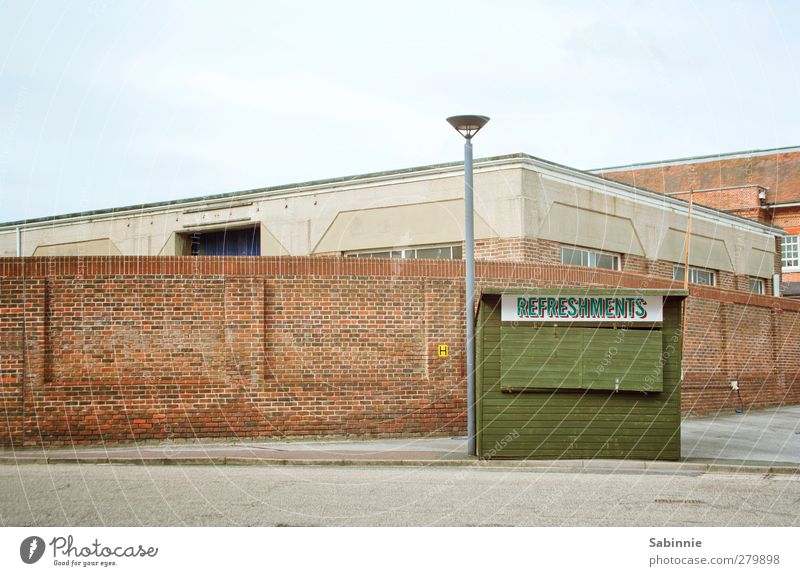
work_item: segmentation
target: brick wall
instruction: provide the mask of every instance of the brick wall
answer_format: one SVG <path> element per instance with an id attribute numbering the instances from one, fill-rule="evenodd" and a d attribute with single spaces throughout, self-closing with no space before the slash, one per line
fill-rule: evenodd
<path id="1" fill-rule="evenodd" d="M 701 205 L 728 212 L 746 218 L 766 223 L 771 223 L 771 211 L 763 208 L 759 195 L 763 194 L 766 199 L 767 189 L 761 186 L 753 185 L 754 186 L 726 187 L 720 189 L 700 190 L 690 193 L 686 192 L 670 194 L 675 198 L 688 201 L 691 195 L 692 202 Z"/>
<path id="2" fill-rule="evenodd" d="M 597 173 L 606 178 L 661 193 L 684 192 L 691 190 L 731 187 L 740 187 L 759 186 L 767 189 L 767 199 L 768 203 L 792 202 L 800 200 L 800 151 L 786 151 L 768 155 L 724 157 L 680 164 L 667 164 L 658 166 L 640 167 L 633 166 L 626 170 L 602 171 Z"/>
<path id="3" fill-rule="evenodd" d="M 476 241 L 475 252 L 475 260 L 484 260 L 559 265 L 562 243 L 541 239 L 512 238 L 508 239 L 491 238 Z M 660 260 L 650 260 L 644 257 L 631 254 L 621 254 L 621 267 L 623 271 L 658 277 L 669 280 L 673 279 L 673 268 L 677 263 Z M 736 275 L 731 272 L 716 270 L 717 285 L 724 289 L 749 291 L 749 275 Z M 766 294 L 772 294 L 772 278 L 764 279 Z M 329 254 L 315 254 L 314 257 L 339 257 L 342 253 L 331 253 Z M 780 255 L 776 253 L 776 270 L 780 270 Z"/>
<path id="4" fill-rule="evenodd" d="M 103 258 L 60 258 L 0 259 L 0 397 L 4 418 L 0 430 L 0 443 L 10 445 L 62 444 L 198 437 L 276 437 L 312 435 L 464 434 L 465 424 L 463 262 L 329 258 L 201 258 L 197 257 Z M 683 412 L 698 414 L 739 406 L 728 381 L 738 378 L 746 408 L 800 402 L 800 321 L 800 303 L 693 285 L 688 310 Z M 674 285 L 665 278 L 573 267 L 500 262 L 478 262 L 479 285 L 518 287 L 587 285 L 662 288 Z M 450 344 L 450 357 L 441 360 L 435 350 L 439 343 Z"/>
<path id="5" fill-rule="evenodd" d="M 476 242 L 476 259 L 497 260 L 560 265 L 560 251 L 562 244 L 548 240 L 536 239 L 488 239 Z M 677 263 L 660 260 L 651 260 L 644 257 L 631 254 L 621 254 L 621 267 L 622 271 L 672 280 L 674 267 Z M 746 275 L 736 275 L 731 272 L 716 270 L 717 285 L 721 288 L 732 290 L 750 291 L 749 283 L 750 277 Z M 765 294 L 772 294 L 772 278 L 764 278 Z M 775 270 L 780 270 L 780 255 L 776 252 Z"/>
<path id="6" fill-rule="evenodd" d="M 781 207 L 772 209 L 772 223 L 776 226 L 783 228 L 790 234 L 796 234 L 800 233 L 800 206 L 796 206 L 792 207 Z"/>
<path id="7" fill-rule="evenodd" d="M 540 239 L 513 238 L 511 239 L 488 239 L 476 241 L 475 250 L 475 258 L 479 259 L 496 261 L 500 260 L 549 264 L 560 264 L 560 244 L 552 241 Z"/>
<path id="8" fill-rule="evenodd" d="M 800 152 L 794 150 L 753 156 L 742 155 L 682 163 L 671 163 L 659 166 L 638 167 L 632 166 L 628 169 L 597 172 L 605 178 L 687 200 L 689 189 L 700 190 L 693 193 L 694 202 L 750 219 L 784 228 L 790 234 L 800 234 L 800 207 L 796 206 L 763 208 L 759 206 L 758 193 L 765 192 L 767 204 L 796 203 L 800 198 Z M 792 272 L 783 275 L 782 281 L 788 283 L 800 282 L 800 273 Z M 736 289 L 745 282 L 737 281 L 722 285 Z M 767 285 L 767 293 L 771 293 L 772 281 Z M 775 271 L 781 270 L 779 259 Z"/>

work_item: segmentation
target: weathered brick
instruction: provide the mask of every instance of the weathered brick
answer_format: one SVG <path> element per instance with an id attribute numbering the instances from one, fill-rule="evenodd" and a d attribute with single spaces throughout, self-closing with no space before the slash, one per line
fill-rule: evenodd
<path id="1" fill-rule="evenodd" d="M 465 389 L 462 261 L 377 261 L 335 258 L 116 258 L 0 259 L 0 404 L 4 413 L 0 442 L 7 445 L 122 442 L 140 439 L 322 435 L 463 434 L 465 429 Z M 683 412 L 704 413 L 737 407 L 740 399 L 730 390 L 729 381 L 738 379 L 745 408 L 800 403 L 800 302 L 753 295 L 742 291 L 692 286 L 688 307 Z M 478 261 L 477 272 L 480 286 L 512 287 L 563 286 L 675 287 L 659 263 L 630 261 L 622 272 L 510 261 Z M 490 249 L 509 250 L 511 258 L 538 250 L 537 256 L 553 257 L 555 246 L 508 243 Z M 436 356 L 438 343 L 450 344 L 450 357 Z"/>

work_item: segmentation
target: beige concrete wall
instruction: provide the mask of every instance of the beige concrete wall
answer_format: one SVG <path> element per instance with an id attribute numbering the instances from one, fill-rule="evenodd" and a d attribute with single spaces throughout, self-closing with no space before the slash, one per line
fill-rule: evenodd
<path id="1" fill-rule="evenodd" d="M 243 226 L 252 223 L 261 223 L 261 255 L 307 255 L 312 253 L 412 245 L 416 244 L 458 242 L 463 240 L 463 176 L 457 172 L 427 176 L 410 176 L 386 183 L 342 185 L 312 192 L 288 194 L 231 203 L 243 203 L 248 205 L 199 211 L 197 207 L 166 207 L 157 213 L 110 218 L 98 218 L 93 222 L 49 223 L 41 228 L 23 229 L 22 254 L 31 256 L 38 246 L 108 238 L 126 255 L 172 255 L 180 253 L 180 235 L 189 232 Z M 477 170 L 475 178 L 476 233 L 479 238 L 493 236 L 508 238 L 521 237 L 521 170 L 517 168 Z M 0 231 L 0 255 L 16 256 L 15 231 Z M 371 234 L 353 227 L 358 220 L 363 220 L 366 226 L 381 226 Z M 437 217 L 431 220 L 418 205 L 432 208 Z"/>
<path id="2" fill-rule="evenodd" d="M 660 206 L 657 201 L 628 199 L 609 192 L 601 185 L 579 185 L 551 174 L 533 171 L 525 177 L 524 195 L 530 207 L 531 219 L 525 231 L 529 238 L 541 238 L 565 244 L 573 244 L 608 251 L 640 255 L 652 260 L 665 260 L 679 263 L 683 261 L 687 214 L 664 201 Z M 750 230 L 746 227 L 711 221 L 696 211 L 693 216 L 690 252 L 690 265 L 765 278 L 770 278 L 774 272 L 774 238 L 768 234 Z"/>
<path id="3" fill-rule="evenodd" d="M 109 238 L 102 239 L 63 243 L 51 245 L 40 245 L 35 248 L 32 256 L 90 256 L 99 255 L 118 256 L 123 254 Z"/>
<path id="4" fill-rule="evenodd" d="M 399 206 L 353 210 L 340 212 L 312 251 L 314 253 L 344 252 L 358 250 L 450 243 L 464 241 L 464 200 L 439 201 Z M 486 222 L 480 214 L 475 214 L 474 231 L 476 239 L 495 238 L 499 235 Z"/>
<path id="5" fill-rule="evenodd" d="M 84 243 L 82 250 L 98 249 L 98 254 L 108 254 L 112 244 L 123 255 L 167 255 L 183 253 L 182 238 L 186 232 L 261 224 L 261 255 L 299 255 L 459 242 L 463 240 L 463 177 L 460 167 L 428 170 L 264 193 L 247 197 L 232 197 L 225 205 L 199 201 L 167 206 L 150 213 L 110 217 L 100 214 L 73 222 L 56 221 L 26 228 L 22 233 L 23 256 L 76 250 L 76 243 Z M 477 165 L 475 177 L 476 238 L 539 239 L 646 257 L 653 260 L 682 261 L 686 210 L 665 198 L 633 194 L 581 174 L 550 167 L 545 163 L 516 159 Z M 708 216 L 697 210 L 692 226 L 691 263 L 697 266 L 766 278 L 773 274 L 775 242 L 772 234 L 716 216 Z M 16 255 L 15 229 L 0 230 L 0 256 Z"/>

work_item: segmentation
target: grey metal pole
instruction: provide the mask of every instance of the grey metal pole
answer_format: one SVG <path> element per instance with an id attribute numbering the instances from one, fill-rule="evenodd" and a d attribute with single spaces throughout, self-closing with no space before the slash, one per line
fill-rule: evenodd
<path id="1" fill-rule="evenodd" d="M 475 389 L 474 350 L 474 308 L 475 290 L 474 257 L 473 176 L 473 157 L 471 139 L 467 138 L 465 142 L 464 154 L 465 194 L 465 268 L 466 298 L 465 302 L 466 332 L 467 407 L 468 415 L 467 423 L 468 449 L 468 455 L 476 455 Z"/>
<path id="2" fill-rule="evenodd" d="M 480 115 L 458 115 L 447 118 L 447 122 L 465 138 L 464 161 L 465 195 L 465 297 L 466 343 L 467 401 L 467 415 L 468 455 L 477 456 L 476 441 L 476 416 L 475 412 L 476 400 L 475 371 L 474 305 L 475 301 L 474 246 L 473 169 L 473 155 L 471 139 L 491 118 Z"/>

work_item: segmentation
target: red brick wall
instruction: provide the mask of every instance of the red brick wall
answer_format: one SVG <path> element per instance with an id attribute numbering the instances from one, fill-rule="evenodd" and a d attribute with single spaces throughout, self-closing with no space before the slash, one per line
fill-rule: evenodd
<path id="1" fill-rule="evenodd" d="M 199 437 L 275 437 L 311 435 L 463 434 L 465 426 L 463 295 L 463 261 L 438 261 L 295 258 L 0 258 L 0 400 L 4 417 L 0 430 L 0 444 L 60 444 Z M 728 381 L 738 378 L 746 407 L 800 403 L 800 332 L 800 303 L 692 285 L 688 313 L 683 412 L 706 413 L 738 406 Z M 479 261 L 476 269 L 481 286 L 580 286 L 671 287 L 673 282 L 662 278 L 574 267 Z M 450 344 L 450 357 L 438 359 L 435 348 L 441 343 Z"/>
<path id="2" fill-rule="evenodd" d="M 740 187 L 760 186 L 768 189 L 767 198 L 768 203 L 792 202 L 800 200 L 800 152 L 792 151 L 758 156 L 711 159 L 707 161 L 647 167 L 597 173 L 609 179 L 657 192 L 666 193 L 734 186 Z"/>
<path id="3" fill-rule="evenodd" d="M 701 205 L 725 211 L 734 212 L 752 219 L 765 221 L 769 220 L 768 211 L 761 208 L 761 202 L 759 198 L 760 191 L 766 193 L 766 189 L 759 186 L 741 186 L 741 187 L 706 190 L 701 190 L 691 193 L 692 202 Z M 672 197 L 686 201 L 690 200 L 690 193 L 671 193 Z"/>
<path id="4" fill-rule="evenodd" d="M 498 261 L 498 260 L 550 264 L 560 264 L 560 244 L 549 240 L 537 239 L 513 238 L 511 239 L 489 239 L 476 241 L 475 252 L 475 258 L 478 259 Z"/>
<path id="5" fill-rule="evenodd" d="M 560 251 L 562 244 L 548 240 L 519 238 L 505 239 L 495 239 L 476 240 L 475 255 L 476 260 L 484 260 L 559 265 L 560 261 Z M 623 271 L 658 277 L 669 280 L 673 278 L 673 268 L 676 263 L 650 260 L 644 257 L 630 254 L 621 254 L 621 266 Z M 749 276 L 717 270 L 717 286 L 727 289 L 749 291 Z M 771 294 L 772 279 L 765 279 L 765 293 Z M 331 254 L 315 254 L 314 257 L 337 257 L 339 253 Z M 780 266 L 780 257 L 776 253 L 776 271 Z"/>
<path id="6" fill-rule="evenodd" d="M 800 385 L 797 381 L 798 357 L 791 359 L 783 358 L 788 353 L 793 353 L 792 348 L 800 334 L 794 325 L 800 318 L 797 312 L 742 304 L 733 304 L 705 298 L 690 298 L 687 314 L 686 341 L 684 352 L 684 366 L 686 373 L 683 385 L 682 407 L 685 414 L 703 414 L 720 410 L 732 410 L 741 406 L 747 409 L 800 403 Z M 738 381 L 740 389 L 739 396 L 730 388 L 730 381 Z"/>
<path id="7" fill-rule="evenodd" d="M 501 260 L 505 261 L 550 264 L 560 265 L 560 243 L 539 239 L 490 239 L 476 242 L 476 258 L 495 261 Z M 672 280 L 675 263 L 661 260 L 650 260 L 644 257 L 630 254 L 621 254 L 622 271 Z M 730 272 L 716 270 L 717 284 L 720 288 L 750 292 L 748 275 L 736 275 Z M 763 279 L 765 286 L 765 294 L 772 294 L 772 278 Z M 780 256 L 776 252 L 776 270 L 780 269 Z"/>
<path id="8" fill-rule="evenodd" d="M 758 156 L 711 159 L 701 161 L 638 168 L 634 166 L 624 170 L 601 172 L 597 174 L 611 180 L 670 195 L 687 201 L 689 189 L 701 190 L 693 194 L 694 202 L 750 219 L 784 228 L 791 234 L 800 234 L 800 207 L 772 208 L 759 208 L 758 191 L 766 191 L 766 202 L 770 204 L 800 202 L 800 152 L 788 151 Z M 800 273 L 790 273 L 783 276 L 783 282 L 800 282 Z M 734 288 L 741 284 L 737 282 L 721 285 Z M 728 188 L 723 190 L 702 190 L 714 188 Z M 775 271 L 781 270 L 779 260 Z"/>
<path id="9" fill-rule="evenodd" d="M 785 229 L 790 234 L 796 234 L 800 233 L 800 206 L 790 207 L 772 209 L 773 215 L 772 222 L 773 220 L 774 225 Z"/>

